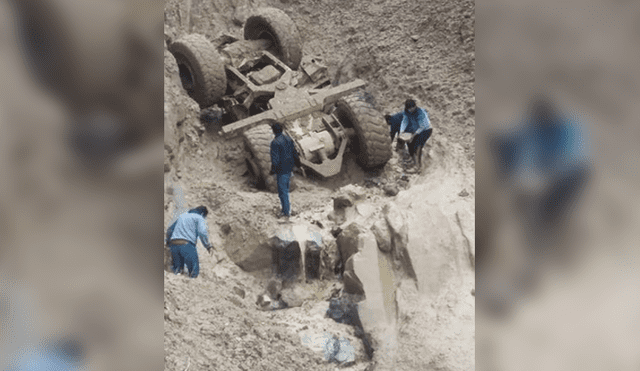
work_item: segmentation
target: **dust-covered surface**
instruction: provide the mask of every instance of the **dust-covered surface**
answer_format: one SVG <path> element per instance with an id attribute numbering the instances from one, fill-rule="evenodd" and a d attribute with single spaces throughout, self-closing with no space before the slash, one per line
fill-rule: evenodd
<path id="1" fill-rule="evenodd" d="M 477 3 L 478 67 L 477 97 L 478 105 L 478 183 L 478 236 L 484 241 L 479 243 L 478 285 L 477 370 L 598 370 L 603 369 L 636 370 L 640 367 L 638 320 L 640 278 L 638 268 L 637 226 L 637 126 L 640 75 L 637 70 L 640 9 L 636 1 L 568 1 L 560 6 L 555 2 L 507 1 L 485 1 Z M 535 93 L 543 93 L 556 102 L 563 113 L 576 115 L 587 136 L 593 176 L 586 191 L 564 219 L 551 253 L 532 258 L 537 244 L 525 243 L 522 224 L 497 185 L 495 168 L 488 158 L 487 140 L 490 135 L 512 125 L 527 112 L 528 105 Z"/>
<path id="2" fill-rule="evenodd" d="M 66 339 L 79 346 L 73 366 L 83 365 L 94 370 L 159 369 L 162 365 L 162 275 L 160 255 L 154 246 L 161 241 L 162 150 L 163 142 L 160 125 L 162 97 L 161 58 L 162 1 L 147 0 L 126 2 L 66 0 L 44 1 L 0 1 L 0 82 L 3 87 L 0 97 L 0 255 L 0 370 L 13 369 L 19 357 L 23 357 L 16 369 L 66 369 L 46 355 L 58 351 L 52 346 Z M 109 117 L 98 125 L 90 118 Z M 32 357 L 40 353 L 40 364 Z M 89 141 L 73 142 L 74 137 Z"/>
<path id="3" fill-rule="evenodd" d="M 165 48 L 165 229 L 180 210 L 202 204 L 209 208 L 208 225 L 216 251 L 212 257 L 200 246 L 201 274 L 195 281 L 168 272 L 165 276 L 165 370 L 175 370 L 190 367 L 209 369 L 335 369 L 324 358 L 322 346 L 326 334 L 345 337 L 354 347 L 356 361 L 345 369 L 413 370 L 417 369 L 474 370 L 474 272 L 468 257 L 474 254 L 474 77 L 474 11 L 472 2 L 337 2 L 189 1 L 167 1 L 165 9 L 165 38 L 168 42 L 188 33 L 200 33 L 212 40 L 225 32 L 242 39 L 242 23 L 253 7 L 270 6 L 284 10 L 296 24 L 304 43 L 303 54 L 320 55 L 338 82 L 364 78 L 381 114 L 401 111 L 405 99 L 414 97 L 429 113 L 435 132 L 425 148 L 424 170 L 421 175 L 404 172 L 400 155 L 396 152 L 381 172 L 368 173 L 359 168 L 352 153 L 346 153 L 341 175 L 326 180 L 294 176 L 295 188 L 291 195 L 294 225 L 315 226 L 329 240 L 331 227 L 346 226 L 335 219 L 333 198 L 349 189 L 362 197 L 347 215 L 347 224 L 356 220 L 366 231 L 377 221 L 385 221 L 385 206 L 395 205 L 408 232 L 407 251 L 417 258 L 414 268 L 421 284 L 407 278 L 397 266 L 392 291 L 399 295 L 398 320 L 387 334 L 374 332 L 376 352 L 370 362 L 353 328 L 324 317 L 330 296 L 338 294 L 343 283 L 332 277 L 300 285 L 301 306 L 272 312 L 260 311 L 255 299 L 264 292 L 271 274 L 268 268 L 248 274 L 232 262 L 242 260 L 239 253 L 282 227 L 275 217 L 280 208 L 277 194 L 256 190 L 250 183 L 244 159 L 246 155 L 241 138 L 222 139 L 217 133 L 220 128 L 200 123 L 198 105 L 181 89 L 174 57 Z M 395 197 L 386 196 L 385 187 L 401 192 Z M 429 217 L 436 219 L 425 227 L 421 221 Z"/>

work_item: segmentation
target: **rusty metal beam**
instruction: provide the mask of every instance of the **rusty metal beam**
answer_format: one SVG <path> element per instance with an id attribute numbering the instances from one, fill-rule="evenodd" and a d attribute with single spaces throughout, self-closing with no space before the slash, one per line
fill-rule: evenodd
<path id="1" fill-rule="evenodd" d="M 334 103 L 341 98 L 366 85 L 363 80 L 358 79 L 351 82 L 321 91 L 312 95 L 306 99 L 258 114 L 225 126 L 222 128 L 221 135 L 230 135 L 237 131 L 249 129 L 259 124 L 271 121 L 287 121 L 302 117 L 316 111 L 323 110 L 326 106 Z"/>

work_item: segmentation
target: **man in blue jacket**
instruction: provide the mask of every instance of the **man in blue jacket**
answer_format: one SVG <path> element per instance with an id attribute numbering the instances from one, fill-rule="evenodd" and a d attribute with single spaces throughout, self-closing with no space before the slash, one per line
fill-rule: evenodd
<path id="1" fill-rule="evenodd" d="M 199 261 L 196 246 L 198 237 L 210 254 L 213 250 L 213 246 L 209 243 L 207 223 L 205 219 L 208 214 L 208 209 L 204 206 L 200 206 L 192 210 L 179 216 L 177 221 L 172 224 L 167 231 L 166 242 L 170 247 L 172 255 L 172 269 L 175 274 L 181 273 L 186 263 L 190 278 L 196 278 L 199 273 Z"/>
<path id="2" fill-rule="evenodd" d="M 584 187 L 590 177 L 591 167 L 587 150 L 586 139 L 577 123 L 560 114 L 554 106 L 545 98 L 539 98 L 533 101 L 531 117 L 521 127 L 510 134 L 495 136 L 491 142 L 491 148 L 496 160 L 499 179 L 513 187 L 517 193 L 526 197 L 518 197 L 523 200 L 527 197 L 534 207 L 528 207 L 530 222 L 541 233 L 546 228 L 552 227 L 563 217 Z"/>
<path id="3" fill-rule="evenodd" d="M 280 124 L 274 122 L 272 129 L 275 136 L 270 146 L 270 151 L 272 164 L 270 174 L 276 174 L 278 194 L 281 202 L 282 210 L 278 217 L 289 217 L 291 214 L 289 195 L 289 191 L 291 174 L 295 166 L 300 166 L 299 155 L 291 138 L 283 133 L 283 130 Z"/>
<path id="4" fill-rule="evenodd" d="M 407 142 L 409 153 L 418 170 L 422 169 L 422 149 L 433 132 L 427 112 L 422 108 L 417 107 L 415 100 L 408 98 L 405 102 L 405 110 L 389 117 L 388 121 L 391 126 L 391 132 L 392 140 L 397 132 L 399 137 L 405 133 L 410 133 L 411 137 Z M 399 129 L 396 130 L 397 121 L 401 118 Z"/>

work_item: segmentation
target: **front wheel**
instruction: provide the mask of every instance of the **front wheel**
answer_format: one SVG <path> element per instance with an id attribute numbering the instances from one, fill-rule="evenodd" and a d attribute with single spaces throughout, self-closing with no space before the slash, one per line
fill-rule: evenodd
<path id="1" fill-rule="evenodd" d="M 336 104 L 336 115 L 338 119 L 345 127 L 354 129 L 356 133 L 355 144 L 353 147 L 357 153 L 356 154 L 357 161 L 360 166 L 366 169 L 374 168 L 383 166 L 388 162 L 391 157 L 392 152 L 391 143 L 389 136 L 389 130 L 383 115 L 374 108 L 365 98 L 365 92 L 361 90 L 338 100 Z"/>
<path id="2" fill-rule="evenodd" d="M 246 148 L 251 153 L 247 161 L 247 165 L 252 176 L 256 179 L 258 188 L 266 189 L 271 192 L 277 192 L 277 186 L 275 176 L 269 174 L 271 166 L 271 158 L 270 149 L 271 143 L 274 138 L 273 132 L 270 126 L 266 124 L 262 124 L 248 130 L 244 134 Z"/>
<path id="3" fill-rule="evenodd" d="M 227 81 L 225 67 L 221 57 L 215 48 L 203 35 L 197 34 L 191 34 L 183 37 L 171 44 L 169 50 L 174 56 L 178 65 L 181 81 L 184 88 L 193 99 L 203 108 L 209 107 L 222 98 L 226 91 Z"/>

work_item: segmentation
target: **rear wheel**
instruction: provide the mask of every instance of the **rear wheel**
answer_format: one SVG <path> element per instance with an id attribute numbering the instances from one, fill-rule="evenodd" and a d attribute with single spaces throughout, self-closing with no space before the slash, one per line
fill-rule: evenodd
<path id="1" fill-rule="evenodd" d="M 356 152 L 357 161 L 360 166 L 366 169 L 379 167 L 385 165 L 391 157 L 392 152 L 388 126 L 382 114 L 375 109 L 365 98 L 366 94 L 362 89 L 350 95 L 340 99 L 336 104 L 336 115 L 338 119 L 345 127 L 354 129 L 356 133 L 355 144 L 353 147 Z"/>
<path id="2" fill-rule="evenodd" d="M 244 132 L 245 144 L 250 154 L 247 163 L 248 168 L 254 179 L 256 179 L 258 188 L 265 189 L 271 192 L 277 192 L 277 186 L 275 176 L 269 174 L 271 166 L 271 161 L 270 148 L 271 142 L 274 138 L 273 132 L 270 126 L 266 124 L 261 124 Z"/>
<path id="3" fill-rule="evenodd" d="M 271 41 L 273 54 L 293 70 L 297 70 L 302 58 L 302 43 L 297 29 L 294 23 L 286 13 L 278 9 L 272 8 L 261 8 L 248 18 L 244 27 L 244 38 L 247 40 L 254 40 L 265 39 Z"/>
<path id="4" fill-rule="evenodd" d="M 191 34 L 183 37 L 172 43 L 169 49 L 174 56 L 178 65 L 182 85 L 191 97 L 203 108 L 209 107 L 221 99 L 225 92 L 227 85 L 227 80 L 224 63 L 216 48 L 202 35 L 198 34 Z"/>

